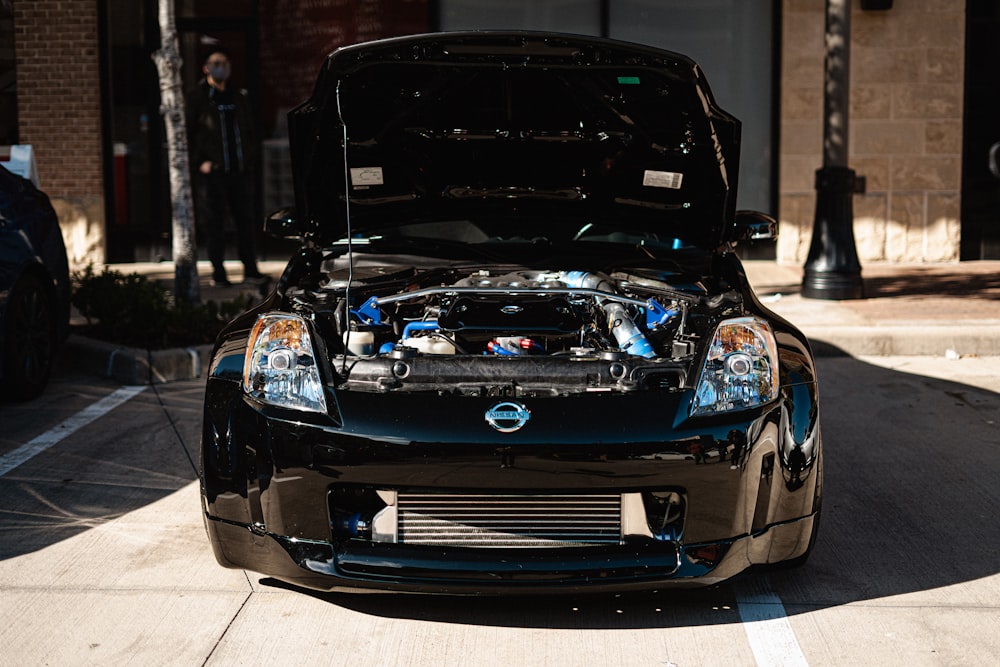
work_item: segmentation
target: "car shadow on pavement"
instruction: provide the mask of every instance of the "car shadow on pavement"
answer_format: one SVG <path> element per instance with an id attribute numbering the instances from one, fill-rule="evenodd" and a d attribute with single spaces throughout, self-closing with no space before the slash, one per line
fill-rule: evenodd
<path id="1" fill-rule="evenodd" d="M 200 431 L 205 381 L 189 381 L 149 387 L 110 413 L 84 427 L 0 477 L 0 561 L 35 552 L 99 526 L 110 524 L 131 512 L 151 504 L 192 483 L 197 477 L 194 464 Z M 20 434 L 34 423 L 57 425 L 111 390 L 106 382 L 81 382 L 75 378 L 67 383 L 55 378 L 45 394 L 30 403 L 0 406 L 0 422 L 4 422 L 3 438 L 16 446 L 29 438 Z M 190 516 L 200 522 L 196 506 Z"/>
<path id="2" fill-rule="evenodd" d="M 604 595 L 497 598 L 316 593 L 264 578 L 261 584 L 295 590 L 364 614 L 452 623 L 539 628 L 640 628 L 739 623 L 738 591 L 743 586 L 775 592 L 789 615 L 869 600 L 914 594 L 928 604 L 974 604 L 986 594 L 964 585 L 1000 572 L 1000 520 L 995 510 L 1000 498 L 996 481 L 1000 476 L 997 433 L 1000 422 L 1000 394 L 973 386 L 879 367 L 850 357 L 829 346 L 818 345 L 822 400 L 822 424 L 826 466 L 822 529 L 809 563 L 799 569 L 751 573 L 713 589 Z"/>

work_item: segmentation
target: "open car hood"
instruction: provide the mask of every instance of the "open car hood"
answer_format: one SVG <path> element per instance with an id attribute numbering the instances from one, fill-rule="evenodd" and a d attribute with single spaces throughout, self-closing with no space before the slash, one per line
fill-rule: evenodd
<path id="1" fill-rule="evenodd" d="M 714 250 L 733 234 L 741 123 L 718 107 L 698 65 L 685 56 L 648 47 L 598 38 L 531 32 L 468 32 L 421 35 L 366 43 L 338 49 L 327 58 L 311 98 L 288 114 L 298 220 L 308 235 L 327 242 L 348 235 L 389 235 L 412 223 L 434 223 L 435 228 L 461 221 L 530 219 L 539 237 L 572 239 L 583 226 Z"/>

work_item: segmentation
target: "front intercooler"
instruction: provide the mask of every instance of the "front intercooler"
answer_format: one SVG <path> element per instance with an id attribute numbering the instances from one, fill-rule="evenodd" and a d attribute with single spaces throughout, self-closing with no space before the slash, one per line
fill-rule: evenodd
<path id="1" fill-rule="evenodd" d="M 571 492 L 536 494 L 514 493 L 480 493 L 465 491 L 434 492 L 414 489 L 398 490 L 337 485 L 330 493 L 331 526 L 336 540 L 367 540 L 373 543 L 431 547 L 456 547 L 482 549 L 597 547 L 625 544 L 633 539 L 679 540 L 683 530 L 686 501 L 681 493 L 669 490 L 619 493 L 585 493 Z"/>
<path id="2" fill-rule="evenodd" d="M 620 494 L 586 495 L 495 495 L 399 493 L 397 501 L 398 513 L 398 542 L 402 544 L 488 548 L 580 546 L 600 544 L 619 544 L 622 538 L 621 521 L 622 498 Z"/>

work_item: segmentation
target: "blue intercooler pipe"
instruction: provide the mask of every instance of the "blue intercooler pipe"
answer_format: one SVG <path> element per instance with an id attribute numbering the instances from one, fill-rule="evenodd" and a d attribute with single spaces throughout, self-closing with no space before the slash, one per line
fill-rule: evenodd
<path id="1" fill-rule="evenodd" d="M 611 332 L 619 345 L 619 349 L 630 355 L 648 358 L 656 357 L 656 353 L 647 339 L 628 314 L 624 306 L 619 302 L 597 298 L 606 315 Z M 603 274 L 578 271 L 565 271 L 559 273 L 559 280 L 569 287 L 584 289 L 591 289 L 614 293 L 616 290 L 610 279 Z"/>

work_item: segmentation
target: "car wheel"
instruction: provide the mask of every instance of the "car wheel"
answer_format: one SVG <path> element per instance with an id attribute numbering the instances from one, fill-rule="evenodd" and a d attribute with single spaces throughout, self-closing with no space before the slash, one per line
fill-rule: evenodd
<path id="1" fill-rule="evenodd" d="M 3 386 L 0 390 L 5 398 L 16 400 L 27 400 L 40 394 L 46 385 L 54 362 L 55 346 L 55 321 L 52 300 L 41 281 L 31 274 L 22 277 L 10 292 L 6 315 L 5 348 L 3 352 L 4 376 Z"/>

